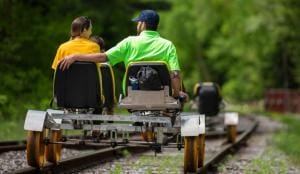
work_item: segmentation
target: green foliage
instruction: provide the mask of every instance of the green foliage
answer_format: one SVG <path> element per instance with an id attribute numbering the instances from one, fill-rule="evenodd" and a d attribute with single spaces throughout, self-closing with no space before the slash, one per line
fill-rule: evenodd
<path id="1" fill-rule="evenodd" d="M 243 1 L 239 0 L 222 1 L 220 0 L 185 1 L 185 4 L 178 0 L 173 3 L 172 11 L 164 14 L 162 18 L 162 26 L 163 34 L 175 42 L 184 72 L 184 76 L 189 90 L 191 89 L 191 84 L 201 81 L 214 81 L 221 84 L 224 96 L 240 101 L 252 100 L 261 98 L 265 89 L 272 87 L 291 87 L 295 88 L 299 87 L 299 69 L 300 65 L 299 58 L 299 32 L 299 22 L 297 22 L 297 16 L 299 19 L 299 3 L 294 0 L 285 1 L 281 0 L 272 1 L 248 0 Z"/>
<path id="2" fill-rule="evenodd" d="M 1 120 L 0 125 L 0 141 L 9 140 L 24 140 L 24 139 L 26 136 L 26 130 L 25 132 L 23 128 L 24 122 L 23 118 L 22 120 L 6 121 L 8 120 Z"/>
<path id="3" fill-rule="evenodd" d="M 13 73 L 7 73 L 0 78 L 4 83 L 0 87 L 0 119 L 17 119 L 25 117 L 25 111 L 28 109 L 46 109 L 49 105 L 51 98 L 51 90 L 52 92 L 51 79 L 46 77 L 45 77 L 41 71 L 35 68 L 25 71 L 17 71 L 17 70 Z"/>
<path id="4" fill-rule="evenodd" d="M 0 119 L 8 119 L 23 118 L 27 109 L 47 109 L 52 96 L 52 71 L 50 67 L 58 47 L 62 43 L 69 39 L 70 25 L 73 19 L 79 16 L 89 16 L 93 22 L 93 34 L 102 36 L 106 41 L 107 49 L 130 34 L 135 34 L 135 28 L 130 20 L 135 9 L 130 8 L 130 1 L 115 0 L 106 2 L 93 0 L 94 1 L 70 0 L 35 1 L 33 0 L 20 1 L 0 0 L 0 13 L 2 17 L 0 24 L 0 36 L 1 40 L 0 49 L 0 61 L 1 65 L 0 74 Z M 116 68 L 116 72 L 119 82 L 121 78 L 120 71 Z M 112 9 L 123 9 L 121 10 L 110 10 Z"/>
<path id="5" fill-rule="evenodd" d="M 298 88 L 300 83 L 299 34 L 299 2 L 295 0 L 268 0 L 264 1 L 256 0 L 231 0 L 227 1 L 217 0 L 188 0 L 183 3 L 181 0 L 165 1 L 159 1 L 145 0 L 141 1 L 129 0 L 100 1 L 96 0 L 85 1 L 81 0 L 58 0 L 46 1 L 26 0 L 20 1 L 0 0 L 0 15 L 2 16 L 0 24 L 0 37 L 1 41 L 0 48 L 0 119 L 24 118 L 27 108 L 46 109 L 52 95 L 52 71 L 50 67 L 57 48 L 62 43 L 68 40 L 71 21 L 77 16 L 89 16 L 93 22 L 93 34 L 102 36 L 106 42 L 106 50 L 127 36 L 136 34 L 135 25 L 129 20 L 140 11 L 136 7 L 145 8 L 151 8 L 148 4 L 152 4 L 155 9 L 162 8 L 168 11 L 159 11 L 161 18 L 159 30 L 163 36 L 175 43 L 179 57 L 186 88 L 191 92 L 194 84 L 199 81 L 215 81 L 221 85 L 224 96 L 239 101 L 247 101 L 261 98 L 265 89 L 272 87 L 285 87 Z M 121 65 L 115 67 L 117 86 L 117 91 L 121 91 L 120 84 L 124 69 Z"/>

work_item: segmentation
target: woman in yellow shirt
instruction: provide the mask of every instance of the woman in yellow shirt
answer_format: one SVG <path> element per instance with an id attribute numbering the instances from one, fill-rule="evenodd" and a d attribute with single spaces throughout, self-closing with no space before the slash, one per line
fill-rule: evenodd
<path id="1" fill-rule="evenodd" d="M 52 64 L 52 69 L 56 70 L 57 67 L 60 61 L 60 60 L 69 55 L 76 54 L 81 54 L 98 53 L 100 52 L 100 48 L 98 44 L 94 42 L 89 40 L 90 37 L 92 33 L 92 23 L 90 19 L 82 16 L 83 17 L 79 17 L 74 20 L 73 21 L 71 25 L 71 39 L 68 41 L 60 45 L 57 51 L 56 55 Z"/>

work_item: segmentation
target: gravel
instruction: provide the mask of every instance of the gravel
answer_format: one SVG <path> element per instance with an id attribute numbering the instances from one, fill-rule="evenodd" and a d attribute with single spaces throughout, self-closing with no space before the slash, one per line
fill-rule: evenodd
<path id="1" fill-rule="evenodd" d="M 3 173 L 7 173 L 12 172 L 16 169 L 17 169 L 28 166 L 27 165 L 26 160 L 26 155 L 25 151 L 12 151 L 8 152 L 0 154 L 0 167 L 1 165 L 0 172 L 1 174 Z"/>
<path id="2" fill-rule="evenodd" d="M 2 153 L 0 155 L 0 174 L 5 173 L 9 173 L 14 171 L 15 170 L 25 167 L 27 167 L 26 152 L 24 151 L 12 151 L 8 152 Z M 65 159 L 70 157 L 73 156 L 77 155 L 81 153 L 87 152 L 87 150 L 83 150 L 79 151 L 80 150 L 75 150 L 63 148 L 62 150 L 62 154 L 61 159 Z"/>
<path id="3" fill-rule="evenodd" d="M 262 117 L 258 117 L 260 124 L 256 132 L 247 142 L 247 146 L 241 149 L 238 153 L 233 156 L 228 156 L 224 163 L 218 166 L 218 171 L 213 173 L 224 174 L 240 174 L 271 173 L 298 174 L 300 171 L 297 167 L 292 165 L 288 158 L 281 152 L 273 147 L 271 138 L 274 133 L 279 130 L 284 128 L 280 123 L 273 121 L 266 117 Z"/>
<path id="4" fill-rule="evenodd" d="M 142 154 L 136 155 L 127 154 L 127 157 L 118 159 L 104 163 L 105 164 L 100 164 L 91 168 L 81 171 L 80 174 L 99 174 L 97 173 L 106 174 L 110 174 L 114 173 L 119 174 L 119 173 L 126 174 L 147 174 L 151 173 L 155 174 L 157 173 L 164 174 L 169 173 L 167 174 L 183 173 L 183 150 L 179 151 L 175 148 L 163 148 L 161 153 L 160 153 L 155 156 L 154 152 L 150 151 L 146 152 Z M 216 139 L 212 140 L 206 140 L 205 158 L 207 159 L 211 157 L 211 155 L 218 151 L 220 146 L 224 143 L 225 139 Z"/>

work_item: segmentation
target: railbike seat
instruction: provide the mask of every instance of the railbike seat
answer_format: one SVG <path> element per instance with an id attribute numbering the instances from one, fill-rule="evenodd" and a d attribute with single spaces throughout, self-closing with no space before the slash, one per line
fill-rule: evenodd
<path id="1" fill-rule="evenodd" d="M 112 108 L 116 102 L 115 91 L 115 82 L 114 73 L 112 68 L 110 64 L 106 63 L 100 63 L 100 67 L 102 78 L 102 89 L 105 100 L 103 104 L 103 107 Z"/>
<path id="2" fill-rule="evenodd" d="M 175 110 L 180 108 L 180 104 L 177 100 L 172 97 L 172 92 L 170 74 L 167 66 L 165 62 L 161 61 L 143 61 L 139 62 L 134 62 L 129 64 L 126 70 L 125 77 L 124 85 L 125 89 L 125 98 L 119 101 L 119 107 L 131 110 L 138 111 L 146 111 L 157 110 L 161 111 L 168 110 Z M 141 67 L 150 67 L 156 70 L 159 76 L 161 83 L 163 87 L 161 90 L 136 90 L 131 86 L 129 78 L 132 77 L 136 77 L 137 74 Z"/>
<path id="3" fill-rule="evenodd" d="M 169 94 L 171 97 L 172 93 L 171 83 L 170 74 L 166 63 L 162 61 L 142 61 L 140 62 L 134 62 L 129 64 L 126 70 L 125 77 L 125 86 L 126 92 L 125 90 L 125 95 L 127 95 L 129 86 L 131 89 L 131 85 L 129 79 L 129 78 L 133 76 L 135 77 L 141 67 L 146 67 L 148 66 L 156 70 L 158 73 L 163 86 L 167 86 L 169 89 Z"/>
<path id="4" fill-rule="evenodd" d="M 55 70 L 54 83 L 54 98 L 59 108 L 78 109 L 87 109 L 92 108 L 97 109 L 101 109 L 103 103 L 101 77 L 100 71 L 95 63 L 87 62 L 74 62 L 68 69 L 63 71 L 59 69 Z"/>
<path id="5" fill-rule="evenodd" d="M 222 101 L 222 97 L 220 92 L 219 87 L 216 83 L 209 82 L 205 82 L 203 83 L 199 83 L 195 85 L 194 92 L 195 97 L 196 95 L 198 108 L 198 113 L 203 114 L 204 114 L 207 116 L 217 116 L 218 112 L 219 113 L 221 101 Z"/>

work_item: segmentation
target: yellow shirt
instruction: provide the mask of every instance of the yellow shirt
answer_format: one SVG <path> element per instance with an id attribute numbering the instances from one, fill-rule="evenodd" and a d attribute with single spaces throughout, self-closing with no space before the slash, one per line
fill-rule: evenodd
<path id="1" fill-rule="evenodd" d="M 69 55 L 76 54 L 81 54 L 98 53 L 100 52 L 100 48 L 98 44 L 96 44 L 96 43 L 84 38 L 76 38 L 76 39 L 68 41 L 60 45 L 57 51 L 56 55 L 52 64 L 52 69 L 56 70 L 57 67 L 60 60 Z"/>

